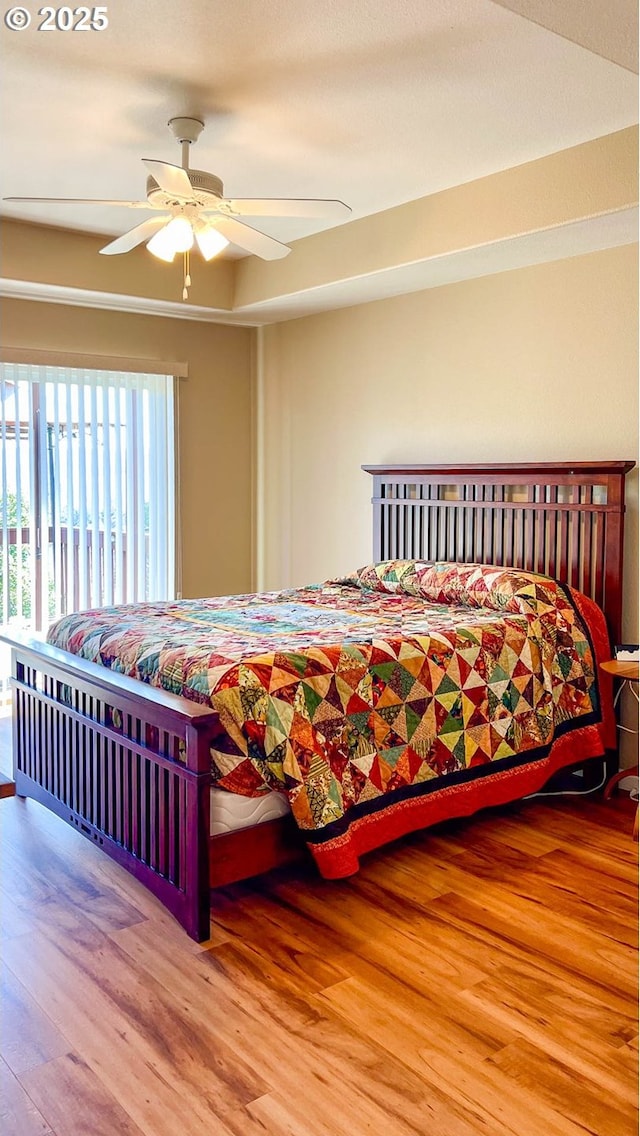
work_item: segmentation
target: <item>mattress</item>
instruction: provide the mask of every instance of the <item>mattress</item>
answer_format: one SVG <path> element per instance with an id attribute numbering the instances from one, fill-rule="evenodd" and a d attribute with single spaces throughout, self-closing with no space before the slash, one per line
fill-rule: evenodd
<path id="1" fill-rule="evenodd" d="M 254 798 L 237 795 L 225 790 L 211 788 L 210 836 L 226 834 L 272 821 L 290 812 L 290 807 L 286 797 L 283 793 L 273 792 Z"/>

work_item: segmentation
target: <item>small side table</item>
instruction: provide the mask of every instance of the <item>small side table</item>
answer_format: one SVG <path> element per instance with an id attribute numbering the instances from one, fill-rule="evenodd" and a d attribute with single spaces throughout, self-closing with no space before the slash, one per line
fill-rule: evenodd
<path id="1" fill-rule="evenodd" d="M 614 700 L 614 706 L 617 705 L 623 689 L 627 683 L 633 689 L 632 683 L 638 684 L 639 678 L 640 665 L 638 660 L 620 660 L 614 659 L 605 661 L 600 664 L 602 670 L 612 675 L 620 681 Z M 640 770 L 639 763 L 632 767 L 620 770 L 609 779 L 604 791 L 604 799 L 609 799 L 618 783 L 626 777 L 639 775 Z M 638 810 L 636 810 L 633 832 L 634 839 L 638 839 Z M 634 690 L 635 697 L 638 701 L 638 691 Z"/>

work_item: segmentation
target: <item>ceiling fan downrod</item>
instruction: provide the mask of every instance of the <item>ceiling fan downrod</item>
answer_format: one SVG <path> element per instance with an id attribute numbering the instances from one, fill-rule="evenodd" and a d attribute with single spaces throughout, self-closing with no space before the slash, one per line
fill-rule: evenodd
<path id="1" fill-rule="evenodd" d="M 177 141 L 181 144 L 182 150 L 182 166 L 185 170 L 189 170 L 189 149 L 192 144 L 196 142 L 204 128 L 204 123 L 202 120 L 190 117 L 177 116 L 170 119 L 167 124 Z"/>

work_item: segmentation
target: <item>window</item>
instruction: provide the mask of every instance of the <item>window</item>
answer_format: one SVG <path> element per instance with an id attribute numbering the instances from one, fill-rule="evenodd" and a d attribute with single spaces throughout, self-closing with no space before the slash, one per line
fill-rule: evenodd
<path id="1" fill-rule="evenodd" d="M 173 598 L 175 591 L 175 512 L 174 381 L 171 376 L 0 363 L 0 621 L 2 625 L 41 633 L 51 621 L 68 612 L 106 605 Z"/>

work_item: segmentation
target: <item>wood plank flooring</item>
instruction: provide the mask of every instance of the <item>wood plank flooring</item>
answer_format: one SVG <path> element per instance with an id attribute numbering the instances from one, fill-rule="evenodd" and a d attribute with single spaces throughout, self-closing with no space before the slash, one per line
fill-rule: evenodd
<path id="1" fill-rule="evenodd" d="M 0 799 L 15 795 L 15 785 L 11 765 L 11 719 L 6 707 L 0 705 Z"/>
<path id="2" fill-rule="evenodd" d="M 11 778 L 4 775 L 5 774 L 0 773 L 0 798 L 2 798 L 15 795 L 15 784 Z"/>
<path id="3" fill-rule="evenodd" d="M 213 903 L 210 942 L 196 945 L 139 885 L 83 838 L 33 803 L 14 798 L 0 802 L 2 838 L 2 1014 L 0 1052 L 2 1136 L 464 1136 L 630 1136 L 637 1132 L 636 851 L 630 802 L 568 799 L 537 800 L 411 837 L 366 858 L 361 874 L 347 881 L 324 882 L 305 864 L 223 891 Z"/>

